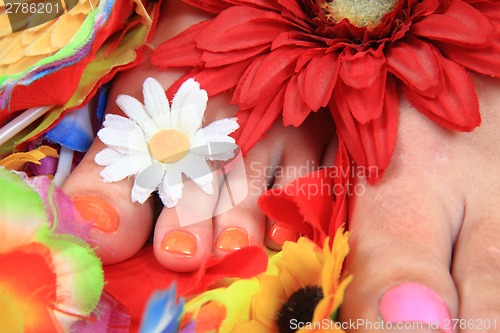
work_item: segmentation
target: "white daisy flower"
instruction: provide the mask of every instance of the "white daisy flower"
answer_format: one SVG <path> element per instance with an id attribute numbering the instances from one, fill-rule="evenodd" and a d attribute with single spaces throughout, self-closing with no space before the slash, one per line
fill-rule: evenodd
<path id="1" fill-rule="evenodd" d="M 157 80 L 148 77 L 143 84 L 144 105 L 136 99 L 127 95 L 118 96 L 116 103 L 129 118 L 111 114 L 106 115 L 103 127 L 98 133 L 98 137 L 109 147 L 96 154 L 95 163 L 106 167 L 100 174 L 105 182 L 116 182 L 130 176 L 136 175 L 131 195 L 132 201 L 144 203 L 153 191 L 157 190 L 164 205 L 170 208 L 175 206 L 182 196 L 183 183 L 182 174 L 191 179 L 207 194 L 213 194 L 213 174 L 207 160 L 225 161 L 234 157 L 234 151 L 237 147 L 234 139 L 228 136 L 239 127 L 236 118 L 227 118 L 216 121 L 203 128 L 201 126 L 208 99 L 207 93 L 193 78 L 185 81 L 174 96 L 171 107 L 163 89 Z"/>

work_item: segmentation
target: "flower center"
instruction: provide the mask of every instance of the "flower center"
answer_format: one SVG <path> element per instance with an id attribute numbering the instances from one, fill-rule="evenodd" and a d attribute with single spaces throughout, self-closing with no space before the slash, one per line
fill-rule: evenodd
<path id="1" fill-rule="evenodd" d="M 175 129 L 164 129 L 155 134 L 149 141 L 149 149 L 154 159 L 163 163 L 173 163 L 180 160 L 188 153 L 190 146 L 190 140 L 185 134 Z"/>
<path id="2" fill-rule="evenodd" d="M 317 286 L 307 286 L 296 291 L 291 295 L 286 303 L 282 307 L 277 316 L 277 324 L 280 333 L 291 333 L 296 331 L 290 324 L 293 320 L 297 322 L 307 323 L 312 321 L 314 312 L 316 305 L 320 302 L 323 297 L 323 293 L 321 287 Z"/>
<path id="3" fill-rule="evenodd" d="M 384 15 L 393 10 L 398 0 L 333 0 L 324 3 L 321 7 L 325 10 L 327 19 L 333 22 L 339 22 L 344 19 L 348 19 L 350 23 L 358 27 L 374 27 L 378 25 L 382 19 Z"/>

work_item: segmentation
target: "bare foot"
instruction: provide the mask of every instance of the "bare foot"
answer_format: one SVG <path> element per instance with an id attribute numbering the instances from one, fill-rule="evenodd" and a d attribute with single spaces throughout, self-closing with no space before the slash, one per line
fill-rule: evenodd
<path id="1" fill-rule="evenodd" d="M 400 125 L 397 146 L 392 162 L 382 181 L 374 186 L 368 186 L 365 195 L 358 197 L 350 218 L 352 252 L 345 267 L 355 278 L 347 292 L 341 313 L 343 319 L 363 319 L 369 322 L 389 321 L 400 322 L 425 322 L 424 331 L 440 328 L 442 332 L 498 332 L 500 328 L 500 250 L 499 246 L 500 228 L 500 148 L 498 141 L 500 130 L 500 80 L 474 75 L 474 83 L 480 100 L 483 124 L 471 133 L 451 132 L 443 129 L 419 113 L 404 99 L 400 105 Z M 357 332 L 369 332 L 368 326 L 358 327 Z"/>

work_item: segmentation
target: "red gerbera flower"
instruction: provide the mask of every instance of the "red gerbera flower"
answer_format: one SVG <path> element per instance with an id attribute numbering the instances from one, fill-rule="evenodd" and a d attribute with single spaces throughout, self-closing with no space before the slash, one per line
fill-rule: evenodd
<path id="1" fill-rule="evenodd" d="M 469 131 L 480 124 L 479 106 L 472 82 L 465 69 L 469 69 L 484 74 L 500 76 L 500 6 L 494 0 L 386 0 L 382 1 L 310 0 L 184 0 L 206 11 L 216 14 L 214 18 L 193 26 L 162 45 L 152 55 L 152 63 L 161 67 L 194 66 L 194 70 L 186 76 L 193 77 L 212 95 L 228 90 L 233 90 L 233 102 L 240 107 L 239 118 L 242 124 L 239 142 L 244 152 L 251 148 L 281 114 L 285 125 L 299 126 L 311 111 L 328 106 L 336 122 L 339 135 L 344 139 L 351 155 L 357 164 L 363 166 L 377 166 L 381 173 L 389 164 L 396 138 L 398 110 L 398 85 L 408 99 L 419 111 L 442 126 L 451 130 Z"/>

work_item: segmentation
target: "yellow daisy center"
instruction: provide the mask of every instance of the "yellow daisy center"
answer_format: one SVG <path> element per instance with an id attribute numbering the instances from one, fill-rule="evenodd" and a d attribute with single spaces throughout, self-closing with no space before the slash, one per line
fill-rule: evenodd
<path id="1" fill-rule="evenodd" d="M 151 154 L 155 160 L 165 163 L 173 163 L 180 160 L 188 153 L 190 146 L 190 141 L 188 136 L 181 132 L 175 129 L 164 129 L 155 134 L 148 142 L 149 149 Z"/>
<path id="2" fill-rule="evenodd" d="M 332 1 L 324 3 L 321 7 L 325 10 L 327 19 L 333 22 L 339 22 L 344 19 L 348 19 L 350 23 L 358 27 L 373 27 L 377 26 L 385 15 L 394 9 L 394 8 L 398 0 L 332 0 Z"/>

